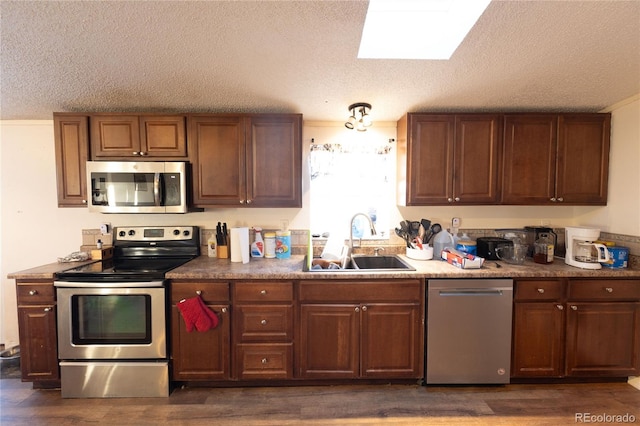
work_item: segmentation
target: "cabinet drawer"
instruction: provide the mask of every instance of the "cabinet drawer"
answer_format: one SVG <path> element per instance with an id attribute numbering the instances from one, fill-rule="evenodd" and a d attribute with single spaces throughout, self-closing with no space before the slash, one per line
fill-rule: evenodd
<path id="1" fill-rule="evenodd" d="M 292 305 L 235 305 L 235 318 L 238 334 L 240 341 L 287 341 L 292 339 L 293 333 L 293 309 Z"/>
<path id="2" fill-rule="evenodd" d="M 229 299 L 229 282 L 171 282 L 171 304 L 177 304 L 180 300 L 194 297 L 199 294 L 206 303 L 213 302 L 227 302 Z"/>
<path id="3" fill-rule="evenodd" d="M 317 281 L 301 281 L 299 299 L 304 302 L 337 302 L 350 303 L 373 302 L 422 302 L 426 296 L 419 280 L 362 281 Z"/>
<path id="4" fill-rule="evenodd" d="M 264 282 L 239 282 L 234 285 L 233 294 L 235 302 L 266 302 L 289 301 L 293 300 L 293 282 L 272 282 L 266 281 Z"/>
<path id="5" fill-rule="evenodd" d="M 629 301 L 640 300 L 640 280 L 570 280 L 568 290 L 568 300 L 578 300 L 611 301 L 615 300 L 620 301 Z"/>
<path id="6" fill-rule="evenodd" d="M 559 300 L 563 298 L 564 292 L 564 281 L 560 280 L 536 280 L 532 281 L 516 281 L 515 290 L 515 301 L 532 300 L 538 300 L 542 301 L 555 300 Z"/>
<path id="7" fill-rule="evenodd" d="M 237 374 L 237 379 L 285 379 L 293 377 L 293 346 L 290 342 L 280 344 L 241 344 L 236 346 Z"/>
<path id="8" fill-rule="evenodd" d="M 40 283 L 34 283 L 26 282 L 17 284 L 17 304 L 29 304 L 44 303 L 51 304 L 55 302 L 55 289 L 52 282 Z"/>

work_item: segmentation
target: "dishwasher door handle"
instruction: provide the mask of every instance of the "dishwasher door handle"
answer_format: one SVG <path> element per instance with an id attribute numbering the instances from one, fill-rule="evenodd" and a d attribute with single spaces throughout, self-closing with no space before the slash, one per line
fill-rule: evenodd
<path id="1" fill-rule="evenodd" d="M 503 290 L 499 289 L 454 289 L 450 290 L 439 290 L 439 296 L 447 297 L 450 296 L 503 296 Z"/>

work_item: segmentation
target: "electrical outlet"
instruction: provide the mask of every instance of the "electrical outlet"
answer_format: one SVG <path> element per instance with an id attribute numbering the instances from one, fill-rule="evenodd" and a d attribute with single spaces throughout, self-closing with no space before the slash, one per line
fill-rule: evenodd
<path id="1" fill-rule="evenodd" d="M 105 235 L 110 233 L 111 231 L 111 224 L 109 223 L 102 223 L 100 226 L 100 230 L 101 234 Z"/>
<path id="2" fill-rule="evenodd" d="M 452 219 L 452 228 L 459 228 L 461 223 L 461 219 L 459 217 L 455 217 L 453 218 Z"/>

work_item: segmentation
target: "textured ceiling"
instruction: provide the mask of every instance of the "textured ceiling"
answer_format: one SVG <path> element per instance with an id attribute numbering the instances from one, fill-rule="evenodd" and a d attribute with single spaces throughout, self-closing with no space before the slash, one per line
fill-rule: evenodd
<path id="1" fill-rule="evenodd" d="M 362 101 L 372 103 L 374 120 L 396 120 L 406 111 L 576 110 L 597 111 L 640 93 L 640 1 L 493 1 L 449 61 L 356 59 L 368 2 L 364 1 L 18 1 L 1 0 L 0 119 L 52 119 L 52 111 L 123 111 L 290 112 L 303 113 L 306 120 L 345 120 L 349 103 Z"/>

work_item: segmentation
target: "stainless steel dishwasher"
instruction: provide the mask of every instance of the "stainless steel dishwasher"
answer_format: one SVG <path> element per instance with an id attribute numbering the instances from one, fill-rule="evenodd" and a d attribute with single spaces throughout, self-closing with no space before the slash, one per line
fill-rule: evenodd
<path id="1" fill-rule="evenodd" d="M 513 283 L 512 279 L 438 279 L 428 281 L 426 343 L 426 384 L 502 384 L 509 383 L 510 373 Z"/>

